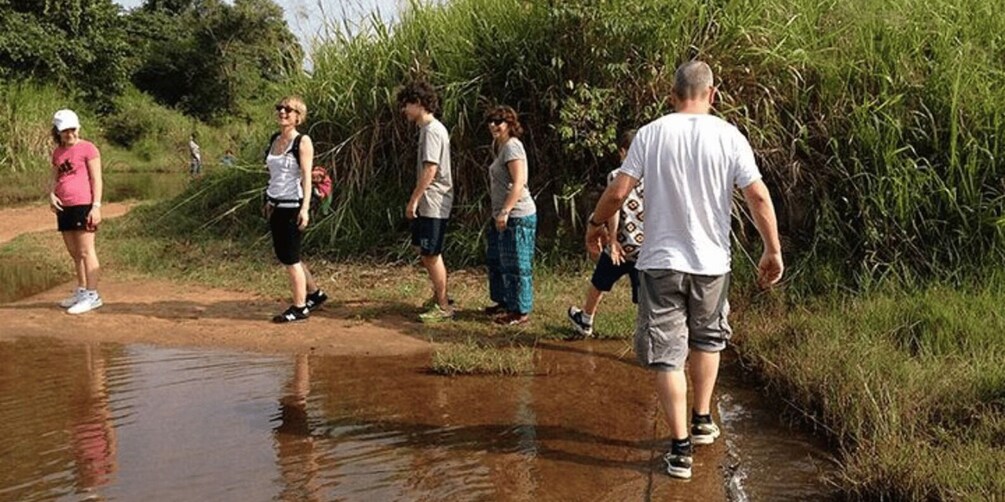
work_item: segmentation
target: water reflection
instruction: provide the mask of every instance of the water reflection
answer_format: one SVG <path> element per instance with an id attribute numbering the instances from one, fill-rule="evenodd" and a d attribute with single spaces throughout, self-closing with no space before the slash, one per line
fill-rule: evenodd
<path id="1" fill-rule="evenodd" d="M 426 372 L 427 356 L 346 358 L 306 355 L 278 356 L 137 346 L 70 344 L 38 339 L 21 339 L 0 346 L 0 500 L 104 499 L 111 500 L 492 500 L 673 498 L 686 495 L 717 499 L 726 498 L 719 455 L 708 449 L 696 459 L 704 464 L 690 484 L 674 484 L 658 473 L 662 446 L 651 387 L 640 381 L 647 373 L 617 356 L 617 350 L 595 350 L 591 345 L 566 345 L 551 351 L 544 344 L 535 377 L 443 378 Z M 775 466 L 785 470 L 785 461 L 813 450 L 797 435 L 776 425 L 765 433 L 758 418 L 742 417 L 748 403 L 727 393 L 722 405 L 723 423 L 745 466 L 742 492 L 771 497 L 813 497 L 821 492 L 818 476 L 786 469 L 784 483 L 771 476 Z M 795 437 L 790 442 L 771 441 L 774 451 L 757 446 L 760 437 Z"/>

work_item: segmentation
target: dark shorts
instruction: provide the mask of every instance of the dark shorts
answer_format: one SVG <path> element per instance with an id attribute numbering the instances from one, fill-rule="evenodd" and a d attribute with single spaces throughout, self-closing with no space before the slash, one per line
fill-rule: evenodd
<path id="1" fill-rule="evenodd" d="M 92 207 L 89 203 L 88 205 L 66 206 L 56 213 L 58 231 L 62 232 L 71 231 L 96 231 L 98 228 L 89 228 L 87 225 L 87 218 Z"/>
<path id="2" fill-rule="evenodd" d="M 449 219 L 431 218 L 419 216 L 413 220 L 411 225 L 412 235 L 412 245 L 418 247 L 422 256 L 436 256 L 442 254 L 446 229 Z"/>
<path id="3" fill-rule="evenodd" d="M 639 363 L 651 369 L 661 371 L 675 371 L 682 370 L 690 349 L 706 352 L 718 352 L 724 349 L 732 334 L 727 318 L 729 313 L 728 293 L 730 274 L 715 276 L 694 275 L 671 270 L 640 270 L 640 298 L 634 344 Z"/>
<path id="4" fill-rule="evenodd" d="M 279 261 L 285 265 L 293 265 L 301 261 L 300 255 L 301 251 L 302 232 L 299 230 L 297 220 L 300 208 L 284 208 L 274 207 L 269 220 L 270 230 L 272 236 L 274 251 Z"/>
<path id="5" fill-rule="evenodd" d="M 599 291 L 606 292 L 610 292 L 614 284 L 622 277 L 627 274 L 630 279 L 632 291 L 632 302 L 637 304 L 639 283 L 638 273 L 635 267 L 635 262 L 626 260 L 619 265 L 614 264 L 609 254 L 606 251 L 601 254 L 595 267 L 591 281 L 592 285 Z"/>

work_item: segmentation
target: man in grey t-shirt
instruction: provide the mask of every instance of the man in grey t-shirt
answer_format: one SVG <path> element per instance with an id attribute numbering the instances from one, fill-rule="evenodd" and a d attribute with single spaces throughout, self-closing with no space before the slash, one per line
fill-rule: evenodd
<path id="1" fill-rule="evenodd" d="M 711 444 L 721 432 L 711 418 L 711 399 L 718 371 L 719 356 L 732 332 L 727 321 L 729 302 L 731 204 L 733 190 L 741 189 L 764 246 L 758 269 L 758 283 L 764 288 L 776 283 L 782 275 L 783 265 L 775 215 L 770 196 L 758 170 L 749 142 L 734 126 L 710 114 L 715 92 L 711 69 L 704 62 L 694 61 L 681 65 L 676 72 L 672 98 L 676 113 L 659 118 L 639 130 L 613 183 L 607 188 L 591 217 L 586 238 L 587 247 L 596 253 L 607 238 L 604 222 L 618 210 L 627 194 L 643 177 L 645 181 L 646 234 L 637 263 L 640 277 L 639 307 L 635 335 L 635 353 L 641 364 L 656 372 L 658 395 L 671 429 L 672 444 L 665 458 L 669 475 L 680 478 L 691 478 L 692 444 Z M 683 367 L 688 358 L 694 393 L 690 434 L 687 425 L 687 382 Z"/>
<path id="2" fill-rule="evenodd" d="M 413 82 L 399 91 L 397 97 L 398 104 L 405 118 L 419 127 L 418 155 L 416 165 L 416 185 L 405 208 L 405 215 L 412 223 L 412 244 L 417 248 L 422 263 L 431 278 L 433 294 L 428 310 L 419 316 L 422 322 L 436 322 L 452 319 L 454 312 L 447 294 L 447 271 L 442 258 L 444 236 L 453 201 L 453 193 L 450 157 L 449 134 L 446 128 L 434 115 L 438 110 L 439 102 L 436 91 L 427 82 Z"/>

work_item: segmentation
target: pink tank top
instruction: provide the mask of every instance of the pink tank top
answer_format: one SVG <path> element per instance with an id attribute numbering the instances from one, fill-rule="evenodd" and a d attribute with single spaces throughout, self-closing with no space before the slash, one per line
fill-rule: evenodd
<path id="1" fill-rule="evenodd" d="M 93 144 L 85 140 L 80 140 L 71 147 L 59 146 L 52 152 L 52 164 L 57 171 L 57 176 L 54 193 L 61 201 L 63 206 L 72 206 L 87 205 L 93 203 L 90 180 L 90 174 L 87 168 L 87 161 L 100 157 L 99 151 Z"/>

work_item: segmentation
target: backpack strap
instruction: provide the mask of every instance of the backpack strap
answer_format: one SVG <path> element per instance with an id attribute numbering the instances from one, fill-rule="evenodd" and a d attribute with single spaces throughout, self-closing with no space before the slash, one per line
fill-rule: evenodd
<path id="1" fill-rule="evenodd" d="M 303 135 L 298 133 L 292 141 L 292 146 L 291 150 L 299 167 L 300 161 L 299 157 L 300 153 L 300 142 Z M 268 156 L 271 152 L 273 145 L 282 132 L 275 132 L 270 138 L 268 145 L 265 151 L 265 155 L 264 159 L 267 160 Z"/>

